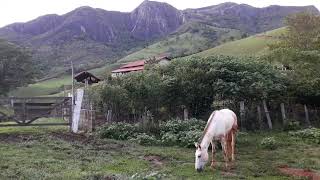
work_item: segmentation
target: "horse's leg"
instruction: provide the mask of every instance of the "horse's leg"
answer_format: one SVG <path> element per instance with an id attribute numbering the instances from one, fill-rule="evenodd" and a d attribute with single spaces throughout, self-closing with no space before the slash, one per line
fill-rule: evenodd
<path id="1" fill-rule="evenodd" d="M 232 135 L 231 150 L 231 154 L 232 152 L 231 156 L 232 162 L 235 161 L 235 131 L 232 131 Z"/>
<path id="2" fill-rule="evenodd" d="M 224 138 L 221 138 L 221 144 L 224 158 L 225 164 L 225 169 L 228 170 L 228 160 L 229 162 L 228 157 L 227 146 L 227 142 L 226 137 L 222 137 Z"/>
<path id="3" fill-rule="evenodd" d="M 212 157 L 211 164 L 211 168 L 214 168 L 215 164 L 214 157 L 215 159 L 215 151 L 216 153 L 215 146 L 213 139 L 211 142 L 212 150 Z"/>
<path id="4" fill-rule="evenodd" d="M 230 131 L 227 135 L 226 139 L 227 157 L 229 162 L 231 161 L 232 155 L 232 131 Z"/>

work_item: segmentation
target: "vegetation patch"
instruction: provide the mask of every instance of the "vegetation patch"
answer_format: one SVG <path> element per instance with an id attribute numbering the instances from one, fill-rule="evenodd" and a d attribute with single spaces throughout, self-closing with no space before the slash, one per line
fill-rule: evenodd
<path id="1" fill-rule="evenodd" d="M 221 151 L 218 147 L 216 156 L 217 164 L 216 170 L 212 171 L 208 165 L 203 173 L 197 173 L 194 169 L 194 148 L 155 146 L 151 145 L 141 146 L 130 141 L 121 141 L 108 139 L 97 136 L 86 136 L 76 135 L 69 133 L 67 128 L 44 128 L 28 127 L 24 128 L 2 128 L 0 132 L 0 179 L 109 179 L 139 179 L 143 178 L 148 179 L 222 179 L 292 179 L 276 170 L 279 165 L 287 164 L 289 167 L 313 169 L 315 171 L 320 171 L 320 150 L 318 145 L 307 143 L 302 139 L 291 136 L 286 132 L 242 133 L 238 133 L 237 142 L 243 142 L 246 138 L 246 143 L 238 143 L 236 147 L 236 161 L 233 169 L 227 173 L 223 172 L 224 163 Z M 259 142 L 266 137 L 273 137 L 278 140 L 279 145 L 278 148 L 271 151 L 267 149 L 261 149 Z"/>
<path id="2" fill-rule="evenodd" d="M 195 142 L 199 141 L 200 138 L 205 125 L 205 122 L 201 120 L 193 119 L 183 121 L 179 119 L 171 119 L 171 120 L 160 123 L 158 133 L 148 131 L 144 131 L 140 124 L 118 123 L 107 124 L 98 131 L 101 138 L 109 138 L 119 140 L 129 140 L 137 143 L 143 145 L 157 145 L 174 146 L 189 147 L 193 147 Z"/>
<path id="3" fill-rule="evenodd" d="M 288 133 L 291 135 L 291 136 L 300 138 L 306 141 L 318 144 L 320 144 L 320 129 L 318 128 L 310 128 L 306 129 L 297 131 L 292 131 Z"/>
<path id="4" fill-rule="evenodd" d="M 273 150 L 277 148 L 277 142 L 275 138 L 273 137 L 267 137 L 263 139 L 262 140 L 260 144 L 262 148 L 267 149 Z"/>

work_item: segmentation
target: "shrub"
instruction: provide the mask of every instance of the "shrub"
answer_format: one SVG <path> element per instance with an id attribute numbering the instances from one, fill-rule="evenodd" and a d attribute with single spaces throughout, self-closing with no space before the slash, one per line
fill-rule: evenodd
<path id="1" fill-rule="evenodd" d="M 236 136 L 236 143 L 238 144 L 245 145 L 249 145 L 250 143 L 249 139 L 248 138 L 248 133 L 244 132 L 238 132 Z"/>
<path id="2" fill-rule="evenodd" d="M 267 138 L 263 138 L 260 144 L 263 149 L 269 149 L 271 150 L 276 149 L 277 142 L 276 141 L 274 137 L 265 137 Z"/>
<path id="3" fill-rule="evenodd" d="M 289 120 L 289 122 L 285 125 L 284 130 L 288 130 L 286 131 L 291 130 L 297 130 L 301 128 L 300 126 L 300 122 L 299 122 L 295 120 Z"/>
<path id="4" fill-rule="evenodd" d="M 126 123 L 118 122 L 120 123 L 116 123 L 108 124 L 103 127 L 99 130 L 99 134 L 101 138 L 108 138 L 120 140 L 127 140 L 131 137 L 134 137 L 137 132 L 138 134 L 138 127 L 135 125 L 130 124 Z"/>
<path id="5" fill-rule="evenodd" d="M 307 129 L 301 130 L 293 132 L 289 132 L 289 135 L 296 137 L 301 138 L 307 141 L 311 141 L 309 142 L 320 144 L 320 129 L 316 128 L 309 128 Z"/>
<path id="6" fill-rule="evenodd" d="M 98 131 L 100 137 L 104 138 L 108 138 L 120 140 L 126 140 L 130 139 L 130 140 L 143 145 L 154 145 L 159 144 L 171 146 L 173 145 L 177 145 L 185 147 L 191 147 L 195 144 L 193 143 L 198 141 L 202 134 L 202 131 L 204 127 L 206 122 L 199 120 L 195 119 L 191 119 L 186 121 L 183 121 L 179 119 L 173 119 L 166 122 L 160 123 L 160 128 L 161 132 L 158 140 L 156 136 L 152 135 L 150 131 L 146 132 L 143 128 L 139 127 L 139 124 L 134 125 L 126 123 L 114 123 L 106 125 Z"/>
<path id="7" fill-rule="evenodd" d="M 171 132 L 167 132 L 163 134 L 161 138 L 161 143 L 164 145 L 172 146 L 173 145 L 178 145 L 179 141 L 178 143 L 178 138 L 177 134 Z"/>
<path id="8" fill-rule="evenodd" d="M 192 147 L 194 146 L 194 142 L 198 142 L 200 138 L 202 135 L 202 130 L 198 131 L 200 130 L 192 130 L 190 131 L 183 131 L 179 133 L 179 137 L 180 145 L 184 147 Z"/>
<path id="9" fill-rule="evenodd" d="M 192 118 L 194 119 L 185 120 L 177 119 L 172 119 L 168 121 L 161 123 L 160 126 L 161 134 L 165 134 L 166 132 L 177 133 L 184 131 L 199 130 L 203 130 L 205 126 L 206 122 L 201 120 L 196 119 Z"/>
<path id="10" fill-rule="evenodd" d="M 134 139 L 130 139 L 135 142 L 136 142 L 141 145 L 155 145 L 159 144 L 159 141 L 154 137 L 156 136 L 145 134 L 147 133 L 140 133 L 139 135 L 138 133 Z"/>

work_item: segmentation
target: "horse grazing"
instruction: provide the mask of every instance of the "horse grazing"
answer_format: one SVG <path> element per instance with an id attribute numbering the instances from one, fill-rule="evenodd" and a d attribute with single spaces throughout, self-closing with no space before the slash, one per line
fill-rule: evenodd
<path id="1" fill-rule="evenodd" d="M 208 148 L 211 142 L 212 148 L 212 156 L 211 167 L 214 168 L 215 145 L 214 142 L 216 140 L 220 140 L 223 152 L 225 163 L 225 168 L 228 169 L 228 163 L 230 160 L 234 161 L 235 159 L 234 153 L 235 149 L 235 135 L 238 127 L 236 114 L 232 111 L 228 109 L 218 110 L 213 112 L 210 116 L 207 123 L 202 136 L 200 144 L 195 142 L 196 149 L 195 156 L 195 168 L 199 173 L 203 170 L 209 158 L 208 153 Z"/>

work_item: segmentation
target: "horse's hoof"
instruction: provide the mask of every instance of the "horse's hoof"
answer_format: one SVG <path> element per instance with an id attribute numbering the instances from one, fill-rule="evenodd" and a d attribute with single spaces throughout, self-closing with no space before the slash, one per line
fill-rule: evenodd
<path id="1" fill-rule="evenodd" d="M 230 169 L 235 169 L 236 167 L 235 162 L 231 162 L 230 167 Z"/>

